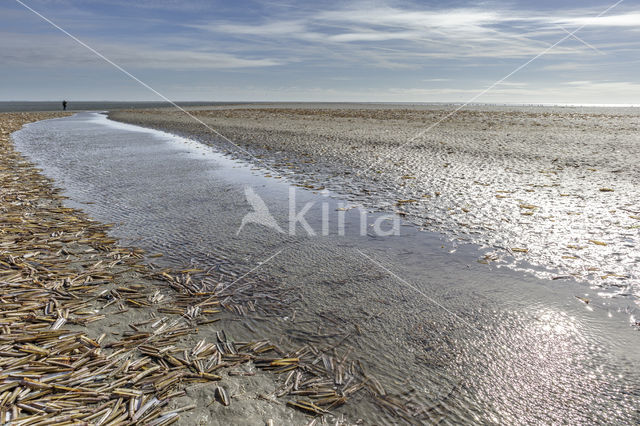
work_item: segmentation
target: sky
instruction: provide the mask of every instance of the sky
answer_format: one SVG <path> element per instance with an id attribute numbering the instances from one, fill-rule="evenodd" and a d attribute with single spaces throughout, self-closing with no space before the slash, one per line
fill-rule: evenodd
<path id="1" fill-rule="evenodd" d="M 349 1 L 138 0 L 3 0 L 0 4 L 0 100 L 162 100 L 156 95 L 22 5 L 21 1 L 173 101 L 313 101 L 601 104 L 640 104 L 640 0 L 502 1 Z"/>

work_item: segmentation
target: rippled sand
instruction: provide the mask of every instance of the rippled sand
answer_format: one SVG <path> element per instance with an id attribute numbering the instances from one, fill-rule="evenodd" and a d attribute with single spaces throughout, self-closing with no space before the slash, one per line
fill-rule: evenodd
<path id="1" fill-rule="evenodd" d="M 377 209 L 402 211 L 409 220 L 429 230 L 443 231 L 452 238 L 475 242 L 487 248 L 479 261 L 504 263 L 555 279 L 576 278 L 596 285 L 612 296 L 640 295 L 640 256 L 637 247 L 640 224 L 640 175 L 636 166 L 640 153 L 640 118 L 636 109 L 608 108 L 476 107 L 450 115 L 454 108 L 416 107 L 412 108 L 364 105 L 259 105 L 194 110 L 190 112 L 279 171 L 292 172 L 300 180 L 316 186 L 327 186 Z M 113 119 L 191 135 L 223 147 L 243 157 L 248 156 L 214 135 L 200 124 L 180 111 L 153 110 L 111 113 Z"/>
<path id="2" fill-rule="evenodd" d="M 589 305 L 575 296 L 585 296 L 586 286 L 571 282 L 550 282 L 507 269 L 477 263 L 477 248 L 445 242 L 436 235 L 406 225 L 398 238 L 330 234 L 319 239 L 299 233 L 292 237 L 258 225 L 248 225 L 238 236 L 237 229 L 248 208 L 243 187 L 248 184 L 258 191 L 278 221 L 288 214 L 287 196 L 291 179 L 272 179 L 260 176 L 266 172 L 231 160 L 198 143 L 105 120 L 93 114 L 80 114 L 68 119 L 31 125 L 13 136 L 18 147 L 66 189 L 66 194 L 99 221 L 118 223 L 113 234 L 153 252 L 162 251 L 166 256 L 154 260 L 211 269 L 240 279 L 261 264 L 257 273 L 282 292 L 278 299 L 292 312 L 284 316 L 228 318 L 218 323 L 236 339 L 270 338 L 284 345 L 338 345 L 335 351 L 361 361 L 384 389 L 369 391 L 340 409 L 351 419 L 361 418 L 370 423 L 398 423 L 398 415 L 428 422 L 535 424 L 539 423 L 632 423 L 637 419 L 638 383 L 638 334 L 628 323 L 633 314 L 625 309 L 625 300 L 608 300 L 589 293 Z M 327 198 L 312 191 L 299 190 L 299 206 Z M 344 163 L 329 164 L 306 163 L 309 176 L 315 168 L 344 171 Z M 344 172 L 333 182 L 359 194 L 356 184 Z M 400 401 L 401 408 L 381 408 L 380 396 L 386 393 L 388 401 Z M 314 227 L 322 221 L 317 208 L 308 217 Z M 359 254 L 359 250 L 386 266 L 387 271 Z M 264 260 L 281 249 L 286 251 L 268 262 Z M 293 157 L 289 152 L 271 155 L 276 158 Z M 390 271 L 410 284 L 404 286 Z M 294 166 L 301 160 L 285 160 Z"/>

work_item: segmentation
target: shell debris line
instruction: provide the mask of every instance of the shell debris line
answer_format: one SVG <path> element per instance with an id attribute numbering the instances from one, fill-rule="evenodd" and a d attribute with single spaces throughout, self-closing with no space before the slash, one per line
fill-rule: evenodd
<path id="1" fill-rule="evenodd" d="M 160 269 L 146 263 L 141 249 L 120 247 L 108 234 L 109 226 L 93 220 L 79 210 L 65 207 L 59 190 L 14 148 L 9 134 L 29 122 L 59 117 L 62 113 L 2 113 L 0 121 L 0 424 L 30 425 L 86 423 L 100 425 L 131 424 L 166 425 L 178 421 L 181 413 L 212 403 L 233 405 L 234 396 L 225 390 L 224 381 L 233 380 L 233 368 L 247 363 L 258 369 L 275 373 L 276 391 L 263 397 L 275 403 L 285 404 L 314 417 L 325 415 L 359 393 L 389 412 L 413 423 L 425 412 L 386 393 L 378 381 L 336 344 L 321 345 L 315 341 L 303 342 L 297 350 L 284 349 L 266 339 L 243 342 L 233 341 L 222 331 L 213 332 L 211 326 L 225 314 L 237 317 L 268 315 L 283 308 L 279 298 L 288 290 L 271 285 L 261 290 L 256 283 L 242 282 L 230 288 L 208 271 Z M 175 405 L 191 385 L 205 386 L 210 383 L 214 400 Z"/>

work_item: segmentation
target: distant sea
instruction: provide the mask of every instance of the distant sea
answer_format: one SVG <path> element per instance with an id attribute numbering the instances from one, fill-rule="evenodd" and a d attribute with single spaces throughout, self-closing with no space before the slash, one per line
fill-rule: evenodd
<path id="1" fill-rule="evenodd" d="M 80 101 L 76 102 L 68 99 L 67 110 L 73 111 L 84 110 L 97 111 L 121 109 L 150 108 L 171 107 L 171 104 L 164 102 L 120 102 Z M 56 101 L 35 102 L 31 101 L 18 101 L 0 102 L 0 112 L 19 112 L 42 111 L 53 111 L 62 110 L 62 100 Z M 220 105 L 231 104 L 231 102 L 177 102 L 177 104 L 184 107 Z M 241 102 L 235 102 L 233 104 L 243 103 Z"/>
<path id="2" fill-rule="evenodd" d="M 175 102 L 178 106 L 186 107 L 229 105 L 248 104 L 273 104 L 295 106 L 307 105 L 322 106 L 355 106 L 382 107 L 387 106 L 404 107 L 457 107 L 463 105 L 468 109 L 481 108 L 502 108 L 525 107 L 534 108 L 539 107 L 550 108 L 568 108 L 572 107 L 589 108 L 628 108 L 630 113 L 635 114 L 640 104 L 546 104 L 542 103 L 534 104 L 504 103 L 475 103 L 465 104 L 453 102 L 323 102 L 280 102 L 262 101 L 248 102 L 244 101 L 236 102 L 219 102 L 192 101 L 188 102 Z M 171 107 L 172 105 L 167 102 L 135 102 L 113 101 L 78 101 L 68 100 L 67 109 L 71 111 L 101 111 L 123 109 L 135 109 Z M 0 112 L 58 111 L 62 109 L 62 100 L 58 101 L 0 101 Z"/>

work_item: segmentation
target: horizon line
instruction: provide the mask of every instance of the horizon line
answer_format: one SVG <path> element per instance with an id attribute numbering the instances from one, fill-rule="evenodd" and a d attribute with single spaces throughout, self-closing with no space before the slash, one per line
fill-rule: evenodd
<path id="1" fill-rule="evenodd" d="M 457 105 L 466 104 L 462 101 L 364 101 L 324 100 L 322 101 L 312 100 L 209 100 L 180 100 L 175 103 L 218 104 L 231 104 L 235 103 L 250 104 L 271 104 L 275 103 L 286 104 L 361 104 L 384 105 Z M 476 102 L 467 104 L 469 106 L 548 106 L 571 107 L 640 107 L 640 103 L 582 103 L 560 102 Z M 76 100 L 67 98 L 66 101 L 70 103 L 147 103 L 166 104 L 172 106 L 168 101 L 161 100 Z M 57 99 L 55 100 L 0 100 L 0 103 L 60 103 L 64 99 Z"/>

